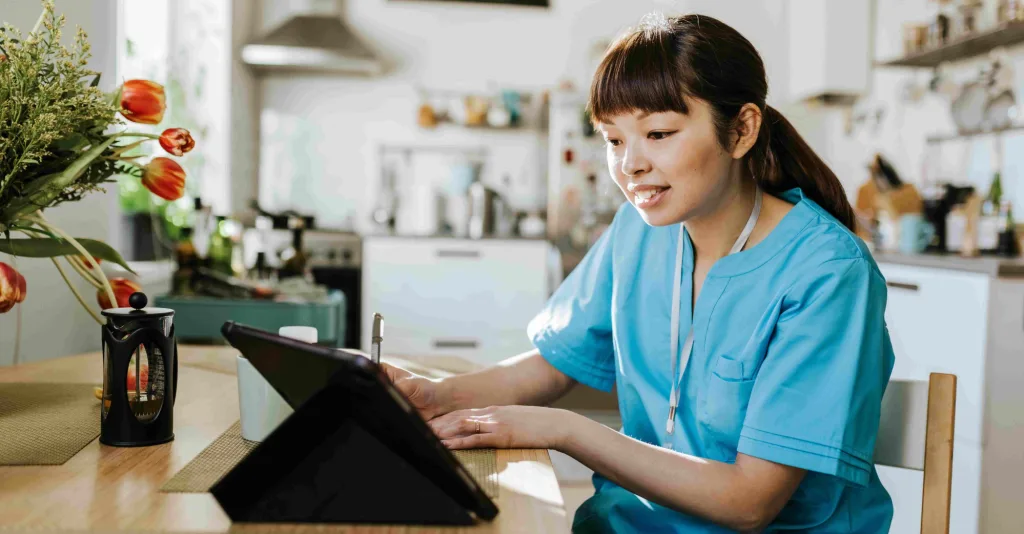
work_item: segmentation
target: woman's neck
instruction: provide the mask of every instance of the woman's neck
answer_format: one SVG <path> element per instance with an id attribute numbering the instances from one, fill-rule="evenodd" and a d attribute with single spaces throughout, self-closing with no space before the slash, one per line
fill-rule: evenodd
<path id="1" fill-rule="evenodd" d="M 691 218 L 684 223 L 694 247 L 694 257 L 699 257 L 702 263 L 706 261 L 712 263 L 728 254 L 748 221 L 755 203 L 755 182 L 747 177 L 732 181 L 731 186 L 720 196 L 716 206 L 711 207 L 707 214 Z"/>

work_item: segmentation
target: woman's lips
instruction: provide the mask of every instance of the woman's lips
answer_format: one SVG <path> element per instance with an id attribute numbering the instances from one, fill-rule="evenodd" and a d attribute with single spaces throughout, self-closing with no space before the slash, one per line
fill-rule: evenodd
<path id="1" fill-rule="evenodd" d="M 638 195 L 639 191 L 633 191 L 635 206 L 640 209 L 647 210 L 654 208 L 662 202 L 667 195 L 670 188 L 666 187 L 659 190 L 653 195 L 647 198 Z"/>

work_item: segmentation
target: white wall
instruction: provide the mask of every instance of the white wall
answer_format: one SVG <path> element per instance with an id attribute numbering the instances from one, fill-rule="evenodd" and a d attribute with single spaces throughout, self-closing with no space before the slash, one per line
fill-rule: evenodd
<path id="1" fill-rule="evenodd" d="M 374 79 L 290 75 L 264 77 L 260 87 L 264 129 L 271 119 L 306 132 L 313 141 L 285 157 L 263 137 L 261 144 L 260 200 L 271 207 L 307 210 L 314 206 L 323 225 L 343 226 L 346 214 L 354 215 L 357 228 L 365 228 L 379 174 L 375 160 L 379 144 L 430 144 L 487 145 L 495 160 L 485 182 L 509 172 L 513 177 L 513 202 L 523 209 L 544 202 L 530 191 L 544 191 L 544 136 L 518 133 L 483 133 L 446 127 L 434 132 L 419 130 L 414 123 L 419 100 L 416 88 L 475 91 L 506 88 L 534 91 L 553 87 L 566 78 L 584 90 L 596 63 L 591 50 L 596 42 L 611 38 L 652 10 L 671 14 L 697 12 L 720 18 L 748 37 L 763 54 L 772 86 L 770 95 L 785 95 L 786 43 L 782 26 L 784 21 L 783 0 L 751 2 L 747 0 L 552 0 L 550 9 L 418 1 L 362 0 L 346 2 L 345 16 L 354 29 L 395 66 L 388 75 Z M 264 2 L 258 27 L 269 28 L 286 16 L 280 2 Z"/>
<path id="2" fill-rule="evenodd" d="M 100 349 L 100 328 L 76 301 L 49 260 L 17 258 L 17 268 L 27 279 L 27 299 L 13 310 L 0 316 L 0 366 L 13 363 L 17 315 L 19 308 L 22 315 L 20 362 L 26 362 Z M 57 11 L 67 16 L 63 42 L 73 43 L 76 25 L 81 26 L 89 35 L 93 55 L 90 68 L 102 72 L 101 85 L 104 90 L 111 90 L 115 82 L 116 34 L 116 0 L 56 0 Z M 95 193 L 78 202 L 67 204 L 45 213 L 51 221 L 74 236 L 102 239 L 117 247 L 113 230 L 119 217 L 115 188 L 110 187 L 106 194 Z M 0 18 L 27 33 L 33 27 L 41 11 L 39 0 L 3 0 Z M 96 294 L 88 284 L 71 274 L 76 282 L 76 287 L 92 303 Z M 13 265 L 15 260 L 0 254 L 0 260 Z"/>
<path id="3" fill-rule="evenodd" d="M 995 136 L 980 136 L 972 139 L 928 146 L 925 139 L 930 135 L 955 132 L 956 128 L 951 116 L 949 98 L 935 93 L 925 92 L 918 98 L 907 98 L 914 88 L 926 85 L 932 74 L 931 69 L 875 68 L 871 77 L 869 93 L 860 100 L 854 110 L 838 108 L 820 109 L 788 107 L 785 111 L 808 141 L 833 168 L 853 199 L 857 188 L 868 178 L 865 166 L 875 152 L 880 152 L 890 159 L 905 180 L 920 186 L 928 183 L 945 182 L 976 186 L 985 195 L 997 167 L 1002 170 L 1004 196 L 1015 203 L 1018 222 L 1024 213 L 1024 187 L 1018 185 L 1024 172 L 1024 133 L 1004 134 L 1001 141 Z M 902 27 L 904 23 L 928 21 L 936 8 L 930 0 L 903 0 L 899 2 L 876 0 L 876 13 L 874 55 L 877 61 L 902 56 Z M 877 127 L 867 126 L 846 132 L 851 113 L 876 110 L 884 110 L 883 120 Z M 983 58 L 956 63 L 949 68 L 950 78 L 959 81 L 974 77 L 983 65 Z M 1008 49 L 1016 74 L 1014 88 L 1018 95 L 1024 95 L 1024 47 Z M 994 21 L 995 1 L 986 0 L 982 24 Z"/>

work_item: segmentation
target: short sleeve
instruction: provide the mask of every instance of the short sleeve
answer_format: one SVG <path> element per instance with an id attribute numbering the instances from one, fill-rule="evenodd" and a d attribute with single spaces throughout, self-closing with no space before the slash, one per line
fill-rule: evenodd
<path id="1" fill-rule="evenodd" d="M 613 283 L 612 259 L 613 255 L 612 238 L 623 216 L 621 209 L 612 224 L 605 230 L 580 263 L 566 278 L 548 301 L 544 309 L 529 323 L 528 334 L 533 344 L 552 366 L 576 381 L 599 390 L 610 391 L 615 381 L 614 351 L 612 337 L 611 302 Z"/>
<path id="2" fill-rule="evenodd" d="M 855 485 L 866 485 L 870 479 L 882 397 L 892 366 L 892 351 L 884 321 L 886 294 L 884 279 L 867 259 L 858 258 L 828 261 L 789 291 L 785 298 L 764 361 L 756 378 L 737 449 L 741 453 L 779 463 L 836 476 Z"/>

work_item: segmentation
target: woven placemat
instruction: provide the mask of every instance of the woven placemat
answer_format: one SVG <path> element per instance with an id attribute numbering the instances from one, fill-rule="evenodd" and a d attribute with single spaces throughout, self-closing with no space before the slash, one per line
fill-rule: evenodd
<path id="1" fill-rule="evenodd" d="M 45 383 L 0 383 L 0 465 L 62 465 L 100 435 L 100 404 L 93 395 L 93 386 L 89 384 Z"/>
<path id="2" fill-rule="evenodd" d="M 162 492 L 193 493 L 206 493 L 222 477 L 250 453 L 259 444 L 242 439 L 240 431 L 240 423 L 236 422 L 227 430 L 161 487 Z M 496 499 L 498 494 L 496 453 L 495 449 L 453 450 L 455 457 L 459 459 L 488 496 Z"/>

